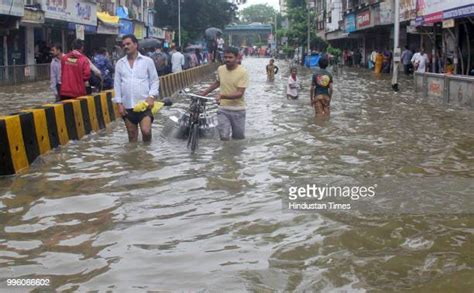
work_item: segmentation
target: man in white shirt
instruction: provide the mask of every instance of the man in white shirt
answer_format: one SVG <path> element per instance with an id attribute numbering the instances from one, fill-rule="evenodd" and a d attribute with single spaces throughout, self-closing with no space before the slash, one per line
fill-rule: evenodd
<path id="1" fill-rule="evenodd" d="M 181 49 L 178 45 L 178 47 L 176 47 L 176 52 L 173 53 L 171 57 L 172 69 L 172 73 L 179 72 L 181 72 L 185 63 L 185 58 L 183 54 L 181 53 Z"/>
<path id="2" fill-rule="evenodd" d="M 426 67 L 428 63 L 429 65 L 429 59 L 427 54 L 425 53 L 423 48 L 420 48 L 419 52 L 415 53 L 412 58 L 411 61 L 416 72 L 422 73 L 426 72 Z"/>
<path id="3" fill-rule="evenodd" d="M 116 64 L 114 85 L 115 95 L 114 101 L 118 104 L 118 109 L 120 114 L 124 120 L 128 133 L 129 141 L 135 143 L 138 139 L 138 124 L 140 126 L 143 142 L 150 142 L 152 137 L 151 129 L 151 125 L 154 119 L 151 109 L 153 108 L 154 102 L 159 93 L 159 80 L 155 65 L 152 59 L 146 56 L 141 55 L 138 51 L 138 41 L 134 35 L 125 35 L 122 39 L 122 45 L 127 56 L 120 59 Z M 134 106 L 144 101 L 148 104 L 148 108 L 142 112 L 133 112 Z"/>

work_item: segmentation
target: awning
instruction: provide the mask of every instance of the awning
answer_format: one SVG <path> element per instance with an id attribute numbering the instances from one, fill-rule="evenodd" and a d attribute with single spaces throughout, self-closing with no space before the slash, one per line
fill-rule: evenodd
<path id="1" fill-rule="evenodd" d="M 97 18 L 102 22 L 107 25 L 110 25 L 118 27 L 119 25 L 119 17 L 117 16 L 112 16 L 110 15 L 106 12 L 97 12 Z"/>

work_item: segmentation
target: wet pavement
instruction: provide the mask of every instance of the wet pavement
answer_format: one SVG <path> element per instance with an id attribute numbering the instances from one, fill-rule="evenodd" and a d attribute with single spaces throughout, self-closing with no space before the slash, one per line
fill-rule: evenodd
<path id="1" fill-rule="evenodd" d="M 5 278 L 50 278 L 51 289 L 86 291 L 91 290 L 129 292 L 153 290 L 234 291 L 306 290 L 323 291 L 377 291 L 465 292 L 474 290 L 474 210 L 459 212 L 441 209 L 422 212 L 429 201 L 448 207 L 444 198 L 455 194 L 455 199 L 471 201 L 474 172 L 474 121 L 472 111 L 445 107 L 437 102 L 415 97 L 411 80 L 402 79 L 400 93 L 391 92 L 389 75 L 377 78 L 370 72 L 360 69 L 340 69 L 334 71 L 335 87 L 330 122 L 316 125 L 309 101 L 309 70 L 299 69 L 304 87 L 299 100 L 289 102 L 285 96 L 288 64 L 282 61 L 277 63 L 281 70 L 274 83 L 267 83 L 264 69 L 268 59 L 244 59 L 251 76 L 250 86 L 247 92 L 247 138 L 242 141 L 222 142 L 210 139 L 202 140 L 196 154 L 190 155 L 185 142 L 169 136 L 170 118 L 178 108 L 184 108 L 187 101 L 180 100 L 170 109 L 163 109 L 155 120 L 151 145 L 128 144 L 123 122 L 114 123 L 107 129 L 42 156 L 29 170 L 18 176 L 0 179 L 0 289 L 5 289 Z M 321 182 L 344 185 L 356 182 L 390 187 L 384 196 L 401 197 L 422 210 L 416 213 L 364 212 L 288 212 L 282 203 L 290 187 Z M 34 104 L 42 92 L 47 92 L 47 84 L 42 84 L 29 94 L 13 94 L 5 98 L 14 111 L 18 101 Z M 197 92 L 203 83 L 192 88 Z"/>

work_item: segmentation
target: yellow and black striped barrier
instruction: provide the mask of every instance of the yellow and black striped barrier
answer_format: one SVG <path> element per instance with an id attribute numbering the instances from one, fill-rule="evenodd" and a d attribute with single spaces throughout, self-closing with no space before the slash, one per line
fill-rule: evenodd
<path id="1" fill-rule="evenodd" d="M 85 96 L 24 110 L 7 116 L 0 116 L 0 175 L 10 175 L 15 174 L 29 167 L 37 157 L 61 145 L 65 145 L 71 140 L 78 140 L 91 133 L 106 128 L 106 126 L 120 117 L 117 105 L 113 103 L 114 91 L 110 90 L 90 96 Z M 160 97 L 169 97 L 175 92 L 205 77 L 216 70 L 217 64 L 208 64 L 177 73 L 160 77 Z"/>

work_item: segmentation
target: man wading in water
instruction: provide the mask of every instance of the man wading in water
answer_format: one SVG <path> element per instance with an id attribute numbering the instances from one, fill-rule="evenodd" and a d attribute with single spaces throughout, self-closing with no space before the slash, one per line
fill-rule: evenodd
<path id="1" fill-rule="evenodd" d="M 333 91 L 333 78 L 330 72 L 326 70 L 328 64 L 328 60 L 326 56 L 324 56 L 319 59 L 319 68 L 315 70 L 312 79 L 312 83 L 310 91 L 311 103 L 314 108 L 316 117 L 319 120 L 324 120 L 329 119 L 330 113 L 330 104 Z"/>
<path id="2" fill-rule="evenodd" d="M 219 105 L 218 116 L 218 129 L 221 140 L 230 140 L 232 134 L 233 139 L 245 139 L 245 127 L 246 111 L 244 98 L 244 94 L 247 87 L 249 78 L 246 69 L 239 64 L 237 59 L 239 52 L 237 48 L 229 47 L 224 52 L 224 57 L 225 65 L 220 66 L 218 69 L 217 79 L 214 83 L 201 93 L 204 97 L 214 90 L 220 87 L 220 94 L 215 98 Z"/>
<path id="3" fill-rule="evenodd" d="M 126 126 L 130 142 L 136 142 L 138 138 L 138 125 L 140 125 L 143 141 L 150 142 L 152 137 L 151 126 L 154 118 L 152 113 L 152 109 L 159 90 L 159 81 L 154 62 L 151 58 L 141 55 L 138 51 L 138 41 L 134 35 L 125 35 L 122 39 L 122 43 L 126 56 L 120 59 L 116 64 L 114 85 L 115 95 L 114 101 L 118 104 L 118 110 L 124 121 Z M 133 108 L 141 102 L 145 102 L 149 105 L 146 110 L 141 112 L 135 112 Z"/>

